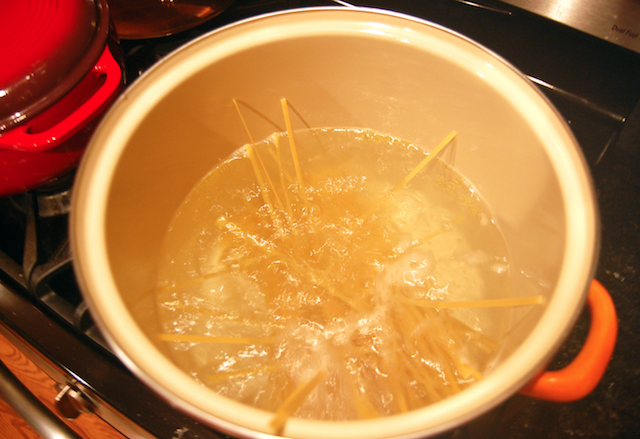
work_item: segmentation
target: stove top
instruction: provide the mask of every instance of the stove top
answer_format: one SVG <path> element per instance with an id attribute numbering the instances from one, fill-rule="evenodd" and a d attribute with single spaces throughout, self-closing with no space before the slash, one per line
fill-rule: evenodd
<path id="1" fill-rule="evenodd" d="M 518 395 L 465 425 L 442 435 L 442 438 L 547 438 L 584 437 L 615 438 L 640 436 L 640 411 L 636 403 L 640 390 L 640 280 L 638 274 L 640 247 L 640 54 L 498 0 L 396 0 L 357 1 L 359 6 L 370 6 L 402 12 L 444 25 L 481 43 L 509 61 L 529 77 L 560 111 L 579 141 L 593 176 L 601 213 L 602 233 L 597 279 L 609 290 L 619 314 L 619 335 L 616 350 L 602 382 L 590 396 L 573 403 L 549 403 Z M 46 188 L 0 199 L 0 330 L 56 380 L 83 392 L 98 414 L 129 437 L 194 438 L 221 438 L 225 436 L 176 411 L 136 379 L 108 348 L 87 311 L 73 276 L 67 238 L 69 199 L 74 177 L 69 176 Z M 131 82 L 162 57 L 204 32 L 249 16 L 292 7 L 336 5 L 331 1 L 283 0 L 238 0 L 227 11 L 198 27 L 172 36 L 149 40 L 123 40 L 127 81 Z M 586 310 L 550 367 L 559 368 L 569 363 L 580 349 L 590 325 Z"/>

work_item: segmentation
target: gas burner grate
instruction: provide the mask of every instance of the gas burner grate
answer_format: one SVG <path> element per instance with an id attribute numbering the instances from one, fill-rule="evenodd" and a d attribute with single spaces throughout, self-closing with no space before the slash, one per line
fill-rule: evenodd
<path id="1" fill-rule="evenodd" d="M 45 188 L 0 199 L 0 226 L 4 232 L 0 236 L 0 272 L 32 299 L 39 301 L 73 327 L 77 331 L 88 336 L 92 341 L 107 349 L 107 345 L 94 323 L 84 302 L 73 273 L 68 237 L 68 216 L 70 208 L 70 187 L 73 180 L 72 176 Z"/>

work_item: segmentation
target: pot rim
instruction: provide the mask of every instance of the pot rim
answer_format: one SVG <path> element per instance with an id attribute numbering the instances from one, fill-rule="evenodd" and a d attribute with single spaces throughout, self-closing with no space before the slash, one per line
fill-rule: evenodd
<path id="1" fill-rule="evenodd" d="M 442 32 L 459 39 L 460 43 L 496 61 L 502 73 L 528 102 L 537 103 L 536 112 L 531 115 L 553 131 L 544 135 L 555 145 L 550 158 L 559 178 L 565 204 L 567 233 L 562 272 L 554 290 L 573 294 L 553 294 L 541 319 L 523 343 L 487 377 L 457 395 L 408 413 L 371 420 L 336 422 L 289 419 L 285 432 L 287 436 L 311 438 L 330 437 L 366 438 L 380 437 L 411 438 L 440 433 L 475 417 L 502 402 L 520 389 L 545 366 L 567 336 L 583 308 L 588 288 L 597 264 L 600 228 L 594 189 L 586 162 L 570 129 L 544 95 L 521 73 L 498 55 L 466 37 L 437 24 L 400 13 L 370 8 L 316 7 L 275 12 L 233 23 L 196 39 L 155 65 L 122 95 L 103 120 L 80 167 L 73 193 L 73 208 L 70 220 L 70 241 L 76 256 L 73 260 L 80 287 L 99 328 L 120 359 L 146 384 L 174 406 L 194 417 L 225 432 L 248 437 L 272 437 L 267 427 L 272 414 L 225 398 L 199 385 L 160 353 L 139 328 L 120 297 L 110 295 L 118 290 L 110 271 L 103 268 L 109 266 L 104 228 L 110 179 L 134 127 L 162 97 L 164 92 L 209 62 L 224 56 L 216 53 L 223 44 L 207 44 L 209 40 L 233 39 L 233 35 L 225 36 L 229 29 L 250 28 L 256 23 L 282 16 L 329 13 L 352 14 L 405 21 Z M 162 375 L 171 372 L 171 383 Z M 523 371 L 517 369 L 523 364 L 530 365 Z M 162 371 L 154 368 L 162 363 Z"/>

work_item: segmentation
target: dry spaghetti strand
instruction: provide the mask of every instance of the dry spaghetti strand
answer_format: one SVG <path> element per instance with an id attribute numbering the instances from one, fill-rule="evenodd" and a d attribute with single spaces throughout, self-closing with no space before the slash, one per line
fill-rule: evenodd
<path id="1" fill-rule="evenodd" d="M 298 185 L 299 193 L 301 198 L 305 203 L 307 202 L 306 193 L 306 189 L 303 180 L 300 166 L 298 158 L 292 126 L 290 117 L 286 98 L 281 99 L 281 104 L 284 116 L 289 139 L 289 143 L 293 159 L 296 175 L 298 181 Z"/>
<path id="2" fill-rule="evenodd" d="M 271 364 L 269 365 L 264 365 L 247 369 L 237 370 L 238 371 L 221 372 L 215 373 L 210 375 L 208 380 L 210 384 L 211 383 L 233 379 L 239 377 L 253 375 L 257 375 L 263 373 L 267 373 L 272 372 L 280 368 L 280 366 L 275 364 Z"/>
<path id="3" fill-rule="evenodd" d="M 545 300 L 543 296 L 528 296 L 526 297 L 520 297 L 497 299 L 470 301 L 450 301 L 438 300 L 416 299 L 410 299 L 408 298 L 402 299 L 406 302 L 424 308 L 436 308 L 440 309 L 457 308 L 482 308 L 511 307 L 545 304 Z"/>
<path id="4" fill-rule="evenodd" d="M 441 149 L 442 150 L 453 141 L 457 134 L 455 131 L 453 131 L 447 135 L 435 149 L 431 151 L 429 155 L 422 160 L 397 186 L 393 188 L 390 192 L 396 191 L 404 187 L 409 181 L 415 177 L 418 173 L 423 168 L 440 153 Z"/>
<path id="5" fill-rule="evenodd" d="M 269 149 L 280 175 L 271 180 L 262 159 L 256 147 L 235 99 L 234 104 L 251 142 L 246 147 L 265 204 L 276 227 L 285 227 L 280 240 L 274 241 L 269 228 L 267 235 L 260 228 L 250 227 L 243 218 L 221 213 L 215 223 L 224 238 L 224 248 L 214 255 L 213 271 L 166 287 L 158 288 L 162 292 L 204 281 L 222 273 L 234 275 L 259 259 L 269 262 L 269 268 L 279 277 L 283 266 L 293 273 L 301 273 L 295 281 L 312 287 L 322 300 L 319 306 L 306 310 L 308 300 L 301 295 L 287 296 L 287 307 L 279 313 L 277 327 L 259 313 L 260 318 L 235 316 L 230 310 L 201 310 L 189 304 L 165 306 L 203 315 L 202 322 L 214 318 L 222 325 L 254 329 L 259 326 L 260 334 L 272 334 L 279 329 L 277 337 L 229 337 L 185 334 L 160 334 L 157 339 L 166 342 L 229 344 L 222 349 L 235 350 L 239 347 L 258 345 L 265 350 L 272 350 L 280 341 L 287 340 L 289 327 L 298 322 L 300 313 L 329 321 L 338 313 L 363 323 L 374 317 L 383 319 L 391 339 L 374 337 L 364 329 L 348 328 L 353 333 L 348 353 L 341 353 L 339 358 L 358 361 L 365 366 L 349 369 L 344 361 L 347 391 L 357 416 L 364 419 L 405 412 L 422 406 L 425 400 L 435 402 L 463 389 L 473 380 L 482 380 L 482 360 L 469 359 L 461 347 L 470 341 L 488 355 L 495 349 L 495 343 L 478 332 L 452 317 L 440 308 L 475 308 L 524 306 L 545 303 L 542 296 L 494 300 L 450 301 L 407 298 L 399 287 L 392 287 L 389 297 L 384 296 L 387 311 L 378 313 L 376 297 L 377 290 L 359 290 L 343 286 L 326 264 L 317 264 L 315 259 L 297 259 L 297 254 L 309 248 L 313 250 L 323 243 L 305 234 L 304 245 L 299 244 L 298 230 L 305 230 L 307 214 L 292 222 L 299 203 L 320 193 L 312 182 L 319 176 L 308 171 L 305 175 L 309 186 L 305 187 L 292 128 L 289 106 L 285 98 L 281 102 L 296 176 L 284 169 L 280 147 L 283 133 L 273 135 L 274 151 Z M 276 434 L 282 434 L 289 418 L 312 405 L 310 395 L 318 394 L 326 376 L 330 374 L 332 386 L 338 376 L 333 369 L 321 369 L 311 378 L 300 383 L 287 364 L 272 364 L 273 358 L 256 358 L 246 368 L 230 371 L 219 365 L 208 381 L 218 386 L 231 385 L 264 374 L 263 378 L 275 384 L 265 402 L 274 413 L 269 425 Z M 368 213 L 381 207 L 393 193 L 402 189 L 419 173 L 455 139 L 457 133 L 451 132 L 425 157 L 396 185 L 379 195 L 381 199 Z M 465 219 L 460 215 L 443 227 L 412 241 L 412 246 L 416 247 L 453 229 Z M 334 199 L 327 197 L 321 205 L 328 214 L 319 218 L 318 224 L 331 222 L 334 210 L 342 210 L 343 200 L 333 209 L 331 203 Z M 238 240 L 248 254 L 231 260 L 226 249 Z M 393 398 L 388 406 L 376 399 L 377 385 Z M 368 254 L 354 246 L 351 255 Z M 299 146 L 305 147 L 303 135 L 298 132 Z M 375 220 L 365 225 L 377 231 Z M 353 215 L 357 217 L 367 210 L 367 206 Z M 279 222 L 284 219 L 289 221 L 289 228 Z M 272 206 L 270 196 L 278 202 Z"/>
<path id="6" fill-rule="evenodd" d="M 457 134 L 455 131 L 451 131 L 438 145 L 397 185 L 388 191 L 365 215 L 365 219 L 367 217 L 375 211 L 395 192 L 401 189 L 405 186 L 432 160 L 448 145 L 453 141 Z"/>
<path id="7" fill-rule="evenodd" d="M 306 382 L 302 382 L 287 398 L 277 410 L 270 424 L 276 434 L 280 435 L 281 434 L 287 419 L 294 414 L 296 410 L 300 407 L 306 398 L 326 376 L 327 372 L 323 369 L 318 372 L 312 379 Z"/>
<path id="8" fill-rule="evenodd" d="M 273 189 L 273 184 L 259 155 L 252 136 L 249 130 L 245 120 L 239 108 L 237 101 L 233 99 L 234 105 L 248 137 L 250 142 L 245 145 L 257 181 L 259 186 L 261 195 L 268 209 L 268 211 L 273 223 L 278 229 L 282 236 L 284 236 L 284 232 L 280 225 L 280 221 L 277 219 L 273 204 L 264 180 L 265 177 Z M 284 209 L 280 200 L 275 191 L 273 191 L 275 197 L 282 210 Z"/>
<path id="9" fill-rule="evenodd" d="M 276 154 L 274 158 L 278 167 L 280 176 L 280 183 L 284 193 L 286 211 L 287 215 L 287 220 L 290 226 L 292 221 L 293 215 L 291 204 L 291 200 L 289 196 L 289 191 L 287 191 L 287 186 L 285 170 L 284 171 L 281 155 L 280 142 L 280 138 L 277 132 L 274 136 L 274 142 L 276 149 Z"/>
<path id="10" fill-rule="evenodd" d="M 159 341 L 176 342 L 205 343 L 226 344 L 241 344 L 245 345 L 266 344 L 270 344 L 276 342 L 276 337 L 224 337 L 200 335 L 180 334 L 160 333 L 157 337 Z"/>

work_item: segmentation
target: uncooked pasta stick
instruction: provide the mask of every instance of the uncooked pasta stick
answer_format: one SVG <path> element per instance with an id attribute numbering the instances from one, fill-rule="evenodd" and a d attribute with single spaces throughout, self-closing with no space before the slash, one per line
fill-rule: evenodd
<path id="1" fill-rule="evenodd" d="M 440 366 L 445 377 L 445 379 L 451 387 L 452 393 L 457 393 L 461 390 L 452 366 L 452 358 L 455 354 L 452 353 L 449 347 L 439 341 L 437 336 L 433 338 L 431 345 L 437 357 L 440 361 Z"/>
<path id="2" fill-rule="evenodd" d="M 220 372 L 212 374 L 208 377 L 209 383 L 214 383 L 216 382 L 228 380 L 242 376 L 255 375 L 272 372 L 280 368 L 280 366 L 276 364 L 272 364 L 268 365 L 263 365 L 256 367 L 234 371 L 224 372 Z"/>
<path id="3" fill-rule="evenodd" d="M 274 142 L 276 149 L 276 153 L 275 160 L 278 166 L 280 177 L 280 183 L 284 193 L 286 213 L 287 213 L 287 219 L 290 225 L 292 221 L 293 215 L 289 193 L 287 189 L 286 176 L 285 171 L 283 167 L 281 156 L 280 142 L 280 138 L 277 132 L 274 136 Z"/>
<path id="4" fill-rule="evenodd" d="M 213 272 L 187 279 L 184 281 L 175 283 L 175 284 L 165 286 L 161 286 L 157 287 L 157 292 L 164 292 L 185 287 L 185 286 L 194 285 L 202 282 L 217 276 L 221 273 L 218 271 L 213 271 Z"/>
<path id="5" fill-rule="evenodd" d="M 447 320 L 450 325 L 454 328 L 454 332 L 458 333 L 462 333 L 468 337 L 472 342 L 475 345 L 485 353 L 489 353 L 493 352 L 497 349 L 498 345 L 495 341 L 483 334 L 465 324 L 456 318 L 450 316 Z"/>
<path id="6" fill-rule="evenodd" d="M 203 343 L 226 344 L 240 344 L 244 345 L 267 344 L 273 344 L 277 339 L 277 337 L 225 337 L 201 335 L 183 334 L 160 333 L 157 337 L 160 341 L 175 342 Z"/>
<path id="7" fill-rule="evenodd" d="M 237 224 L 227 220 L 226 218 L 220 217 L 217 222 L 220 228 L 224 228 L 263 249 L 269 253 L 283 258 L 293 265 L 300 265 L 295 257 L 277 250 L 273 245 L 265 243 L 264 240 L 259 239 L 250 234 L 243 231 Z M 341 300 L 352 308 L 361 311 L 362 307 L 351 297 L 340 292 L 335 288 L 331 284 L 321 272 L 313 268 L 303 261 L 305 267 L 312 275 L 316 284 L 325 288 L 333 296 Z M 202 277 L 198 277 L 197 279 L 202 279 Z"/>
<path id="8" fill-rule="evenodd" d="M 457 134 L 453 131 L 443 139 L 439 145 L 435 148 L 397 185 L 391 189 L 365 214 L 365 218 L 367 217 L 380 207 L 392 194 L 405 186 L 411 180 L 432 160 L 438 155 L 441 150 L 451 143 Z"/>
<path id="9" fill-rule="evenodd" d="M 276 200 L 277 205 L 281 212 L 285 212 L 285 208 L 283 203 L 278 194 L 275 188 L 275 185 L 272 180 L 261 157 L 257 148 L 252 144 L 254 154 L 258 161 L 261 170 L 267 180 L 267 188 L 270 188 Z"/>
<path id="10" fill-rule="evenodd" d="M 482 374 L 475 369 L 471 366 L 465 363 L 456 355 L 452 355 L 452 359 L 455 364 L 458 371 L 463 379 L 467 379 L 471 377 L 477 380 L 481 380 L 483 378 Z"/>
<path id="11" fill-rule="evenodd" d="M 288 134 L 290 148 L 292 153 L 293 161 L 296 173 L 297 181 L 298 179 L 299 193 L 301 198 L 306 204 L 307 200 L 306 193 L 306 189 L 303 180 L 300 166 L 297 153 L 293 131 L 288 108 L 287 101 L 284 97 L 281 101 L 281 104 L 285 120 L 285 122 Z"/>
<path id="12" fill-rule="evenodd" d="M 518 297 L 498 299 L 491 299 L 471 301 L 454 301 L 404 298 L 403 300 L 407 303 L 426 308 L 448 309 L 455 308 L 484 308 L 507 307 L 514 307 L 545 304 L 545 300 L 543 296 L 529 296 L 525 297 Z"/>
<path id="13" fill-rule="evenodd" d="M 434 380 L 439 377 L 434 373 L 432 369 L 429 369 L 424 365 L 417 362 L 412 358 L 407 358 L 407 354 L 401 351 L 400 352 L 404 359 L 404 364 L 410 379 L 414 380 L 421 384 L 427 394 L 428 394 L 432 401 L 439 401 L 443 396 L 435 390 L 442 386 L 434 386 Z"/>
<path id="14" fill-rule="evenodd" d="M 245 145 L 254 173 L 260 189 L 261 195 L 268 208 L 269 213 L 272 219 L 273 224 L 280 230 L 282 235 L 285 235 L 279 226 L 279 222 L 276 217 L 272 202 L 264 181 L 261 168 L 264 169 L 264 165 L 258 155 L 255 147 L 255 143 L 237 103 L 237 102 L 234 98 L 233 101 L 234 105 L 243 125 L 248 137 L 251 142 Z M 265 170 L 266 177 L 269 179 L 269 177 Z"/>
<path id="15" fill-rule="evenodd" d="M 259 236 L 256 236 L 243 230 L 236 222 L 229 221 L 224 217 L 220 217 L 216 222 L 219 228 L 223 229 L 244 240 L 253 244 L 267 253 L 273 255 L 278 253 L 273 243 L 266 240 Z"/>
<path id="16" fill-rule="evenodd" d="M 418 173 L 423 168 L 432 160 L 438 155 L 441 150 L 451 143 L 457 134 L 454 130 L 442 140 L 440 144 L 429 153 L 429 155 L 422 160 L 398 185 L 392 188 L 390 192 L 396 191 L 404 187 L 409 181 L 415 177 Z"/>
<path id="17" fill-rule="evenodd" d="M 371 419 L 380 417 L 380 413 L 375 406 L 365 388 L 360 384 L 359 379 L 362 375 L 357 369 L 352 371 L 353 364 L 352 360 L 361 357 L 362 353 L 363 347 L 357 347 L 352 344 L 340 345 L 336 346 L 336 351 L 338 352 L 338 356 L 342 361 L 339 366 L 345 381 L 348 392 L 351 396 L 352 403 L 360 419 Z"/>
<path id="18" fill-rule="evenodd" d="M 411 246 L 407 247 L 405 250 L 405 252 L 409 251 L 412 248 L 418 247 L 422 245 L 426 242 L 440 235 L 449 231 L 453 230 L 453 226 L 459 225 L 464 219 L 464 215 L 460 215 L 454 219 L 450 226 L 441 228 L 422 237 L 414 241 Z"/>
<path id="19" fill-rule="evenodd" d="M 350 387 L 354 406 L 361 420 L 362 419 L 371 419 L 379 417 L 380 413 L 376 409 L 372 402 L 366 396 L 361 393 L 351 378 L 350 381 Z"/>
<path id="20" fill-rule="evenodd" d="M 165 303 L 160 305 L 168 310 L 186 312 L 216 319 L 225 322 L 242 323 L 243 326 L 247 327 L 264 329 L 266 327 L 274 330 L 281 330 L 283 325 L 266 318 L 262 319 L 252 319 L 248 317 L 238 315 L 223 311 L 200 306 L 191 305 L 187 305 L 179 303 Z"/>
<path id="21" fill-rule="evenodd" d="M 390 378 L 389 381 L 389 386 L 394 400 L 397 404 L 398 409 L 400 413 L 406 413 L 408 410 L 408 408 L 404 392 L 395 376 L 394 375 L 399 371 L 395 368 L 392 368 L 385 356 L 380 356 L 379 358 L 383 369 Z"/>
<path id="22" fill-rule="evenodd" d="M 287 275 L 281 294 L 277 283 L 257 301 L 260 305 L 255 313 L 237 313 L 215 304 L 173 297 L 165 307 L 170 311 L 186 311 L 202 325 L 213 324 L 221 328 L 242 328 L 241 334 L 279 334 L 275 337 L 229 337 L 183 334 L 160 334 L 157 339 L 169 342 L 228 344 L 218 349 L 232 353 L 246 344 L 263 355 L 241 363 L 245 369 L 230 371 L 222 364 L 207 366 L 221 369 L 209 377 L 209 382 L 224 387 L 259 374 L 269 385 L 260 388 L 255 405 L 275 412 L 270 424 L 277 435 L 283 433 L 288 418 L 299 412 L 319 408 L 305 402 L 322 381 L 329 374 L 333 384 L 344 387 L 341 405 L 355 411 L 347 415 L 365 419 L 408 411 L 445 398 L 482 377 L 483 358 L 473 364 L 465 345 L 473 343 L 472 350 L 495 354 L 496 344 L 476 330 L 467 326 L 440 308 L 522 306 L 540 303 L 539 298 L 463 301 L 409 299 L 401 281 L 377 284 L 378 272 L 366 274 L 376 281 L 358 285 L 340 271 L 346 264 L 338 265 L 320 251 L 341 224 L 334 220 L 353 208 L 356 223 L 349 225 L 349 260 L 357 261 L 355 273 L 363 263 L 383 268 L 399 257 L 396 248 L 382 240 L 388 223 L 387 210 L 371 221 L 363 221 L 359 193 L 347 188 L 325 185 L 334 175 L 332 168 L 310 168 L 303 179 L 300 165 L 306 164 L 304 136 L 299 133 L 297 150 L 286 99 L 281 99 L 296 176 L 284 169 L 280 148 L 282 134 L 273 134 L 273 144 L 264 142 L 256 147 L 235 101 L 235 105 L 250 140 L 247 155 L 275 227 L 292 226 L 275 241 L 272 228 L 261 226 L 264 218 L 248 212 L 242 217 L 228 211 L 216 213 L 217 231 L 227 247 L 207 259 L 214 262 L 214 272 L 186 280 L 180 286 L 205 280 L 220 273 L 231 276 L 245 276 L 253 283 L 254 273 L 269 273 L 256 279 L 266 285 Z M 326 327 L 318 342 L 336 362 L 330 362 L 310 380 L 298 384 L 298 372 L 289 368 L 298 353 L 278 350 L 298 346 L 300 335 L 288 331 L 317 323 L 312 329 Z M 414 162 L 421 161 L 401 182 L 386 192 L 371 212 L 382 205 L 391 194 L 402 189 L 456 138 L 453 131 L 426 157 L 420 154 Z M 452 211 L 447 226 L 425 235 L 409 234 L 414 247 L 455 228 L 465 217 Z M 313 197 L 315 210 L 294 219 L 293 214 L 307 196 Z M 280 175 L 271 180 L 257 147 L 265 147 L 271 157 L 268 163 L 273 174 L 276 164 Z M 277 314 L 277 323 L 269 321 L 267 310 Z M 383 207 L 393 213 L 395 208 L 389 201 Z M 210 329 L 194 330 L 186 331 L 208 333 Z M 270 205 L 270 194 L 278 205 Z M 394 397 L 391 403 L 384 400 L 385 396 Z M 251 181 L 249 167 L 243 168 Z M 215 330 L 222 336 L 230 332 Z M 224 185 L 226 174 L 219 179 Z M 391 226 L 391 233 L 400 233 Z M 386 282 L 385 272 L 379 275 Z"/>
<path id="23" fill-rule="evenodd" d="M 302 404 L 307 397 L 326 376 L 327 372 L 323 369 L 318 372 L 311 380 L 301 383 L 287 398 L 275 413 L 274 417 L 270 423 L 270 425 L 277 434 L 281 434 L 287 419 L 295 413 L 295 412 Z"/>

